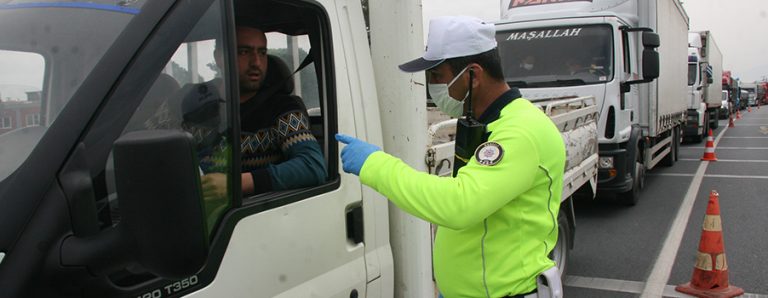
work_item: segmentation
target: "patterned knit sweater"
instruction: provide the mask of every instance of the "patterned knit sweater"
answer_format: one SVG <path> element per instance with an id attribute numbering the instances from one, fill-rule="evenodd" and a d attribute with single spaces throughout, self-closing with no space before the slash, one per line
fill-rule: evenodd
<path id="1" fill-rule="evenodd" d="M 300 98 L 292 95 L 277 94 L 264 103 L 252 99 L 241 104 L 240 114 L 241 120 L 241 160 L 242 172 L 251 172 L 254 180 L 255 194 L 273 190 L 281 190 L 318 185 L 324 183 L 327 173 L 324 158 L 320 147 L 310 130 L 309 117 Z"/>

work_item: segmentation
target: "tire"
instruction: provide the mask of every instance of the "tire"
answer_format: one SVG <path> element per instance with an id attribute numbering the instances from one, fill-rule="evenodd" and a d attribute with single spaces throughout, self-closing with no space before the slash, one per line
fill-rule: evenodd
<path id="1" fill-rule="evenodd" d="M 711 116 L 713 116 L 714 117 L 710 117 L 710 120 L 714 119 L 711 124 L 711 128 L 714 130 L 718 128 L 719 126 L 719 118 L 720 120 L 719 113 L 719 108 L 718 110 L 714 110 L 714 111 Z"/>
<path id="2" fill-rule="evenodd" d="M 571 237 L 570 233 L 571 227 L 566 215 L 561 211 L 558 215 L 558 236 L 556 244 L 549 256 L 556 264 L 560 272 L 560 276 L 564 277 L 566 272 L 571 245 L 570 241 Z"/>
<path id="3" fill-rule="evenodd" d="M 644 186 L 645 171 L 644 166 L 640 161 L 636 161 L 633 174 L 632 173 L 633 183 L 632 189 L 626 192 L 618 194 L 622 202 L 623 203 L 628 206 L 634 206 L 638 203 L 641 191 Z"/>
<path id="4" fill-rule="evenodd" d="M 703 123 L 705 125 L 702 131 L 701 135 L 697 135 L 693 137 L 693 141 L 696 143 L 700 143 L 707 138 L 708 133 L 708 129 L 709 125 L 708 122 L 709 120 L 707 116 L 705 116 Z"/>
<path id="5" fill-rule="evenodd" d="M 677 127 L 674 127 L 671 132 L 672 136 L 671 137 L 672 139 L 670 145 L 670 152 L 660 161 L 661 165 L 668 167 L 672 167 L 678 159 L 677 155 L 679 146 L 680 139 L 678 129 Z"/>

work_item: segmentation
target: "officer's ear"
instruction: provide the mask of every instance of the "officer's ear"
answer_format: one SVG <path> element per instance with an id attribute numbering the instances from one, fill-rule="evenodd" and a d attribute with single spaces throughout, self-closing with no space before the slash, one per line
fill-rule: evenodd
<path id="1" fill-rule="evenodd" d="M 467 72 L 471 72 L 471 76 L 473 77 L 472 82 L 472 86 L 473 88 L 477 88 L 480 84 L 481 80 L 486 76 L 484 69 L 480 64 L 476 63 L 469 63 Z"/>

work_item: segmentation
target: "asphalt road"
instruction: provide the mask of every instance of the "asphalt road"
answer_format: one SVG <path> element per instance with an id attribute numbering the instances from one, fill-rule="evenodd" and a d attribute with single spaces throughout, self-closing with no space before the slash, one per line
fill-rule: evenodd
<path id="1" fill-rule="evenodd" d="M 706 142 L 682 144 L 679 153 L 679 161 L 672 167 L 659 167 L 647 173 L 646 183 L 637 206 L 628 207 L 607 198 L 579 200 L 575 202 L 577 228 L 575 246 L 570 255 L 568 274 L 564 277 L 565 297 L 688 297 L 675 291 L 673 287 L 691 280 L 702 229 L 702 225 L 710 192 L 715 189 L 718 193 L 730 285 L 743 288 L 747 297 L 768 297 L 768 206 L 768 114 L 768 107 L 752 108 L 752 112 L 742 111 L 742 119 L 734 121 L 735 127 L 728 128 L 728 120 L 721 120 L 719 128 L 714 131 L 716 162 L 700 162 Z"/>

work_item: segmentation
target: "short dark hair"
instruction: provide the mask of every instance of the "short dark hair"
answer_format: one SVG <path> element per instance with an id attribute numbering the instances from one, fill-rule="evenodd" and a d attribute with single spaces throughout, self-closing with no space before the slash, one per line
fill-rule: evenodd
<path id="1" fill-rule="evenodd" d="M 498 80 L 503 81 L 504 77 L 499 54 L 497 47 L 488 51 L 478 54 L 469 56 L 459 57 L 447 59 L 444 63 L 448 64 L 454 74 L 460 71 L 470 63 L 476 63 L 483 67 L 483 68 L 489 75 L 491 77 Z"/>

